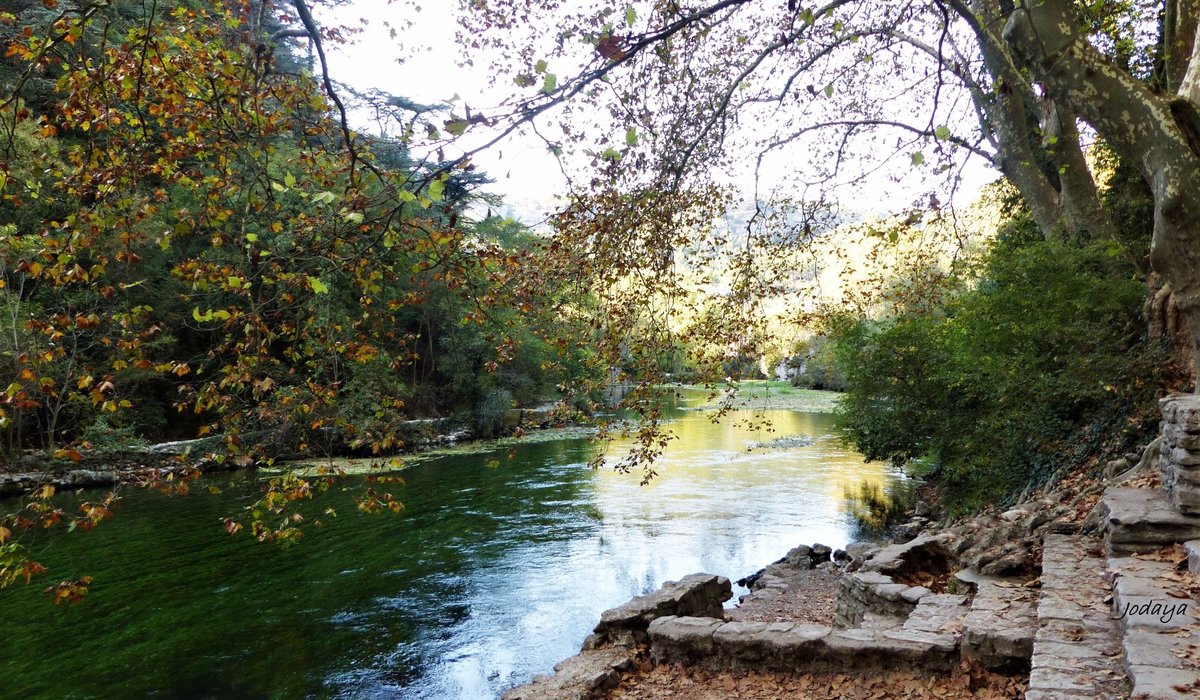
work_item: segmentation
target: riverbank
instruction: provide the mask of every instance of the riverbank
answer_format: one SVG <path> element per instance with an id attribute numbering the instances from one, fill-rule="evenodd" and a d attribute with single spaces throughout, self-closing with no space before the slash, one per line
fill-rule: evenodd
<path id="1" fill-rule="evenodd" d="M 216 436 L 146 445 L 86 451 L 66 450 L 57 455 L 41 451 L 30 451 L 0 465 L 0 497 L 18 496 L 47 484 L 58 489 L 106 488 L 118 485 L 143 483 L 183 476 L 253 468 L 266 472 L 292 472 L 314 475 L 332 468 L 350 474 L 396 470 L 396 459 L 410 460 L 419 455 L 429 457 L 444 454 L 465 443 L 509 445 L 521 440 L 558 439 L 566 434 L 553 431 L 595 432 L 587 427 L 555 428 L 551 426 L 567 423 L 567 414 L 556 404 L 534 407 L 516 408 L 506 412 L 500 429 L 510 437 L 488 438 L 475 436 L 465 421 L 459 418 L 417 419 L 404 422 L 400 427 L 405 447 L 393 454 L 370 458 L 351 456 L 313 457 L 272 449 L 272 466 L 262 466 L 242 455 L 230 455 L 222 437 Z"/>
<path id="2" fill-rule="evenodd" d="M 351 453 L 317 457 L 292 454 L 278 447 L 268 449 L 274 463 L 265 466 L 228 454 L 221 436 L 82 452 L 70 450 L 57 457 L 42 451 L 28 452 L 0 466 L 0 497 L 17 496 L 47 484 L 59 489 L 101 488 L 197 473 L 206 474 L 252 467 L 268 473 L 294 472 L 300 475 L 315 475 L 333 469 L 350 475 L 394 470 L 429 458 L 494 446 L 505 447 L 525 442 L 593 435 L 595 429 L 559 403 L 508 409 L 500 424 L 501 437 L 476 436 L 465 417 L 413 419 L 401 423 L 397 429 L 404 448 L 388 455 L 368 457 Z M 783 381 L 748 381 L 740 384 L 737 391 L 711 389 L 704 400 L 683 410 L 708 411 L 747 410 L 785 410 L 826 413 L 835 409 L 837 394 L 796 388 Z M 774 442 L 750 446 L 777 449 L 798 446 L 811 439 L 806 436 L 786 436 Z M 663 385 L 665 391 L 681 390 L 694 393 L 704 387 L 688 385 Z M 270 435 L 253 438 L 274 445 L 280 441 Z"/>
<path id="3" fill-rule="evenodd" d="M 506 693 L 506 700 L 535 700 L 553 697 L 624 698 L 951 698 L 1092 697 L 1114 699 L 1130 696 L 1164 699 L 1190 697 L 1200 686 L 1200 665 L 1193 652 L 1200 644 L 1200 548 L 1200 538 L 1183 546 L 1169 543 L 1200 536 L 1200 517 L 1172 514 L 1153 504 L 1165 499 L 1158 475 L 1160 448 L 1156 440 L 1141 453 L 1077 472 L 1011 508 L 955 521 L 930 522 L 915 515 L 908 524 L 916 538 L 867 551 L 840 554 L 841 566 L 813 561 L 815 547 L 800 547 L 756 575 L 753 593 L 735 608 L 707 618 L 662 609 L 646 626 L 641 645 L 593 645 L 555 669 L 576 669 L 573 687 L 559 686 L 563 672 Z M 608 650 L 608 673 L 578 674 L 591 650 Z M 587 689 L 577 682 L 588 678 L 601 681 Z M 811 575 L 823 567 L 832 577 Z"/>

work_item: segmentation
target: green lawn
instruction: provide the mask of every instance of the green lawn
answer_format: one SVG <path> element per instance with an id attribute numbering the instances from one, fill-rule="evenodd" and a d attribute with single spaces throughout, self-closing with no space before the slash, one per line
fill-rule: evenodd
<path id="1" fill-rule="evenodd" d="M 731 394 L 727 394 L 723 388 L 718 387 L 721 394 L 699 408 L 708 409 L 715 409 L 727 406 L 732 409 L 747 410 L 794 410 L 812 412 L 834 412 L 840 394 L 836 392 L 821 391 L 798 388 L 785 381 L 743 381 L 738 384 Z"/>

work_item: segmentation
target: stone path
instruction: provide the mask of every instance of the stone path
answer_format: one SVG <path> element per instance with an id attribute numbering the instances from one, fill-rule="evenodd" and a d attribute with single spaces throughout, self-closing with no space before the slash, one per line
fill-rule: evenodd
<path id="1" fill-rule="evenodd" d="M 884 632 L 884 637 L 890 639 L 929 644 L 939 651 L 945 653 L 952 653 L 957 650 L 964 627 L 964 619 L 969 614 L 966 595 L 936 594 L 927 592 L 920 599 L 914 610 L 897 630 Z"/>
<path id="2" fill-rule="evenodd" d="M 1027 668 L 1033 653 L 1034 638 L 1037 627 L 1037 612 L 1038 592 L 1020 578 L 987 576 L 963 570 L 956 575 L 956 581 L 975 590 L 970 609 L 963 623 L 962 653 L 965 658 L 977 661 L 989 669 L 1010 669 Z"/>
<path id="3" fill-rule="evenodd" d="M 669 616 L 655 620 L 649 628 L 652 655 L 656 663 L 681 663 L 713 669 L 747 669 L 798 672 L 850 672 L 921 669 L 925 671 L 947 671 L 958 662 L 957 637 L 903 628 L 881 629 L 861 628 L 836 630 L 820 625 L 786 623 L 728 622 L 706 618 Z"/>
<path id="4" fill-rule="evenodd" d="M 1134 698 L 1179 700 L 1200 697 L 1200 626 L 1197 619 L 1197 604 L 1188 589 L 1196 581 L 1193 572 L 1181 571 L 1175 561 L 1159 561 L 1135 557 L 1118 557 L 1109 560 L 1109 566 L 1117 575 L 1113 590 L 1113 609 L 1124 632 L 1123 641 L 1125 669 L 1132 684 Z"/>
<path id="5" fill-rule="evenodd" d="M 553 675 L 536 676 L 530 683 L 510 689 L 502 695 L 502 700 L 585 700 L 600 696 L 603 692 L 616 686 L 623 674 L 634 667 L 639 647 L 648 641 L 647 628 L 657 617 L 678 615 L 697 616 L 688 618 L 720 623 L 723 612 L 723 602 L 732 596 L 730 580 L 710 574 L 692 574 L 676 582 L 668 581 L 657 591 L 638 597 L 602 613 L 600 622 L 586 640 L 580 653 L 557 664 Z"/>
<path id="6" fill-rule="evenodd" d="M 1104 560 L 1099 554 L 1097 540 L 1081 536 L 1047 535 L 1044 540 L 1041 592 L 1037 608 L 1037 630 L 1032 653 L 1029 691 L 1026 700 L 1068 700 L 1088 698 L 1111 700 L 1128 697 L 1121 662 L 1120 630 L 1112 618 L 1108 601 L 1110 587 Z"/>

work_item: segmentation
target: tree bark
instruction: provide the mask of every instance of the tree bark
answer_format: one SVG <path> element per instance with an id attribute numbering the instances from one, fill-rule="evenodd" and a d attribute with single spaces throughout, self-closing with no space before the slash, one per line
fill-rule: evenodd
<path id="1" fill-rule="evenodd" d="M 1153 192 L 1155 207 L 1151 252 L 1151 266 L 1170 284 L 1175 293 L 1177 305 L 1190 326 L 1194 346 L 1200 341 L 1200 187 L 1200 158 L 1168 99 L 1152 92 L 1148 87 L 1111 64 L 1091 46 L 1069 0 L 1035 0 L 1023 3 L 1010 14 L 1003 33 L 1022 63 L 1044 84 L 1051 97 L 1077 111 L 1117 152 L 1137 165 Z M 1195 108 L 1196 104 L 1185 98 L 1185 107 Z"/>

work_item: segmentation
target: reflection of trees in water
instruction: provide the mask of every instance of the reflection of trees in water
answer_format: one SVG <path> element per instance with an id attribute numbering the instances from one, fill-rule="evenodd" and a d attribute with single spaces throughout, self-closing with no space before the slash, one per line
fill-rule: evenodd
<path id="1" fill-rule="evenodd" d="M 859 539 L 881 536 L 889 526 L 896 524 L 913 505 L 915 501 L 914 481 L 905 479 L 894 479 L 881 486 L 878 482 L 863 480 L 853 487 L 847 486 L 843 487 L 843 495 L 848 512 L 854 520 L 854 538 Z"/>

